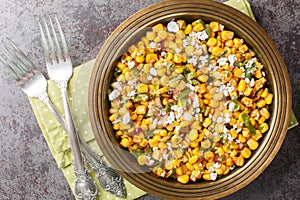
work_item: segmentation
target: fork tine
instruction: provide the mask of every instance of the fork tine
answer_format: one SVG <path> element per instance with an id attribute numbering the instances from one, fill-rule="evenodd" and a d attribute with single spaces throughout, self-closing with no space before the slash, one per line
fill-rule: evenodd
<path id="1" fill-rule="evenodd" d="M 53 60 L 51 61 L 57 62 L 55 51 L 54 45 L 50 32 L 49 28 L 46 22 L 45 18 L 44 19 L 43 18 L 44 24 L 48 38 L 48 42 L 50 45 L 50 58 Z M 51 23 L 51 18 L 50 21 Z M 55 32 L 54 33 L 55 35 Z"/>
<path id="2" fill-rule="evenodd" d="M 39 20 L 37 20 L 39 26 L 41 37 L 42 46 L 44 50 L 44 55 L 46 62 L 50 62 L 49 48 L 48 47 L 46 38 L 41 24 Z"/>
<path id="3" fill-rule="evenodd" d="M 57 24 L 61 39 L 64 52 L 65 57 L 66 59 L 70 59 L 70 58 L 67 45 L 62 29 L 58 20 L 57 16 L 55 16 L 55 19 Z"/>
<path id="4" fill-rule="evenodd" d="M 56 45 L 57 49 L 57 56 L 59 59 L 60 60 L 64 59 L 62 58 L 62 54 L 61 47 L 60 47 L 56 32 L 53 25 L 51 18 L 50 19 L 50 23 L 52 31 Z"/>
<path id="5" fill-rule="evenodd" d="M 10 66 L 0 54 L 0 60 L 3 64 L 7 70 L 8 70 L 15 80 L 17 80 L 17 81 L 21 79 L 20 77 Z"/>
<path id="6" fill-rule="evenodd" d="M 29 69 L 36 69 L 35 65 L 31 62 L 27 56 L 16 46 L 12 40 L 7 37 L 7 39 L 11 46 L 12 49 L 13 47 L 14 52 L 13 53 L 11 49 L 10 51 L 10 53 L 14 54 L 16 58 L 18 57 L 20 59 L 17 59 L 23 61 L 21 63 L 25 69 L 28 69 L 25 71 L 29 72 Z"/>
<path id="7" fill-rule="evenodd" d="M 18 61 L 19 59 L 12 55 L 10 51 L 8 49 L 6 45 L 5 47 L 6 51 L 2 49 L 3 56 L 2 58 L 3 60 L 1 61 L 5 61 L 6 66 L 10 68 L 17 74 L 19 78 L 24 77 L 22 76 L 26 73 L 26 69 L 24 69 L 22 65 L 20 66 Z"/>

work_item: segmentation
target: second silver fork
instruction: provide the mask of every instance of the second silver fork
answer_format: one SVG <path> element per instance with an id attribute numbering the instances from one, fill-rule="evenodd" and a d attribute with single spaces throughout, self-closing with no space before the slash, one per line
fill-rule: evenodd
<path id="1" fill-rule="evenodd" d="M 125 187 L 122 178 L 119 173 L 114 170 L 106 165 L 99 156 L 93 153 L 89 148 L 83 139 L 80 138 L 76 131 L 74 122 L 72 118 L 67 96 L 67 90 L 68 82 L 73 73 L 73 69 L 67 46 L 62 30 L 57 18 L 55 17 L 56 22 L 60 40 L 61 40 L 61 46 L 59 41 L 51 19 L 50 20 L 50 31 L 45 20 L 43 20 L 46 31 L 48 37 L 48 43 L 43 29 L 43 28 L 39 21 L 38 22 L 40 29 L 42 40 L 42 44 L 44 51 L 47 69 L 50 79 L 54 80 L 61 91 L 63 100 L 66 120 L 68 132 L 70 132 L 70 139 L 72 136 L 73 147 L 76 158 L 75 162 L 77 169 L 82 169 L 82 161 L 80 149 L 79 144 L 79 140 L 81 140 L 81 143 L 90 164 L 95 171 L 100 184 L 104 189 L 120 197 L 125 198 L 126 194 Z M 51 36 L 50 32 L 52 33 L 52 37 Z M 52 38 L 54 38 L 54 43 Z"/>

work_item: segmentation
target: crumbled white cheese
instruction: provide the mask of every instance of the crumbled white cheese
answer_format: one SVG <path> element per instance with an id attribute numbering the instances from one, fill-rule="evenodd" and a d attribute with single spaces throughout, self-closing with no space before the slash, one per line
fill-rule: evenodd
<path id="1" fill-rule="evenodd" d="M 122 119 L 124 124 L 128 124 L 130 121 L 131 120 L 130 115 L 129 113 L 126 113 L 123 117 Z"/>
<path id="2" fill-rule="evenodd" d="M 217 123 L 221 124 L 221 122 L 222 124 L 224 120 L 223 117 L 218 117 L 217 119 Z"/>
<path id="3" fill-rule="evenodd" d="M 184 120 L 189 121 L 193 120 L 192 119 L 192 115 L 188 112 L 185 112 L 183 116 L 184 118 Z"/>
<path id="4" fill-rule="evenodd" d="M 219 25 L 220 27 L 220 31 L 223 31 L 225 27 L 223 27 L 225 26 L 221 24 Z"/>
<path id="5" fill-rule="evenodd" d="M 250 87 L 254 87 L 255 86 L 255 82 L 254 78 L 252 78 L 250 83 Z"/>
<path id="6" fill-rule="evenodd" d="M 210 173 L 210 176 L 211 180 L 215 181 L 217 178 L 217 174 L 215 173 Z"/>
<path id="7" fill-rule="evenodd" d="M 135 62 L 133 61 L 128 61 L 128 67 L 131 69 L 135 66 Z"/>
<path id="8" fill-rule="evenodd" d="M 151 42 L 150 44 L 150 48 L 156 48 L 157 44 L 155 42 Z"/>
<path id="9" fill-rule="evenodd" d="M 151 67 L 153 68 L 150 68 L 150 74 L 154 76 L 157 76 L 157 72 L 155 68 Z"/>
<path id="10" fill-rule="evenodd" d="M 133 97 L 136 93 L 136 91 L 135 90 L 131 90 L 127 95 L 130 97 Z"/>
<path id="11" fill-rule="evenodd" d="M 219 58 L 217 61 L 217 63 L 220 65 L 218 66 L 223 66 L 227 64 L 227 60 L 229 60 L 225 57 L 221 57 L 223 58 Z"/>
<path id="12" fill-rule="evenodd" d="M 113 90 L 109 95 L 109 100 L 112 101 L 119 97 L 121 93 L 120 92 L 119 90 Z"/>
<path id="13" fill-rule="evenodd" d="M 179 27 L 177 23 L 176 22 L 172 20 L 173 21 L 170 21 L 167 25 L 167 29 L 170 33 L 171 32 L 175 33 L 179 31 Z"/>
<path id="14" fill-rule="evenodd" d="M 112 84 L 114 88 L 120 91 L 122 91 L 123 90 L 121 82 L 117 82 L 119 81 L 115 82 Z"/>
<path id="15" fill-rule="evenodd" d="M 208 39 L 208 36 L 205 30 L 199 32 L 198 31 L 195 35 L 198 40 L 204 40 Z"/>
<path id="16" fill-rule="evenodd" d="M 236 61 L 237 61 L 237 57 L 233 54 L 229 54 L 231 55 L 228 55 L 229 65 L 232 66 L 233 66 Z"/>

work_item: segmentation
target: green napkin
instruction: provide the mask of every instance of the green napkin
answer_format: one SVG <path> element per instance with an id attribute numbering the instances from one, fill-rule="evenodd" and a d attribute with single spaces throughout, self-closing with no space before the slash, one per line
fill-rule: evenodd
<path id="1" fill-rule="evenodd" d="M 37 99 L 29 98 L 31 104 L 36 117 L 43 134 L 51 152 L 58 165 L 59 168 L 63 171 L 64 175 L 72 190 L 74 190 L 74 185 L 75 177 L 72 164 L 71 166 L 72 156 L 70 149 L 68 134 L 62 129 L 60 125 L 47 107 L 47 106 Z M 91 148 L 101 156 L 103 155 L 95 140 L 91 127 L 88 114 L 88 86 L 91 73 L 95 60 L 92 60 L 74 68 L 74 72 L 72 77 L 69 82 L 68 94 L 70 98 L 70 102 L 75 123 L 78 132 L 88 143 Z M 48 93 L 51 100 L 61 113 L 63 113 L 63 107 L 59 90 L 55 85 L 53 81 L 49 80 L 48 83 Z M 246 0 L 230 0 L 225 4 L 232 6 L 254 19 L 254 17 L 249 4 Z M 127 199 L 134 199 L 146 194 L 145 192 L 139 189 L 125 180 L 125 185 L 127 193 Z M 120 199 L 103 190 L 100 186 L 95 175 L 92 171 L 91 176 L 96 182 L 98 189 L 97 199 Z M 290 128 L 299 124 L 292 114 Z"/>

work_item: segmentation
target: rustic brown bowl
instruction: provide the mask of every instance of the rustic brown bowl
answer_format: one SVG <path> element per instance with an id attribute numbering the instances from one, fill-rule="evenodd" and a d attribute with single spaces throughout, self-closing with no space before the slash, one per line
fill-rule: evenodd
<path id="1" fill-rule="evenodd" d="M 291 107 L 291 88 L 286 66 L 279 52 L 274 43 L 265 31 L 254 21 L 240 12 L 224 4 L 207 0 L 192 0 L 186 1 L 180 0 L 178 1 L 164 1 L 150 6 L 138 12 L 123 22 L 111 35 L 104 44 L 97 57 L 90 82 L 89 93 L 89 113 L 91 122 L 95 137 L 102 151 L 112 166 L 120 171 L 121 175 L 130 182 L 145 191 L 162 198 L 169 199 L 197 199 L 201 198 L 208 199 L 213 199 L 223 197 L 232 193 L 247 185 L 263 172 L 273 159 L 277 153 L 285 137 L 287 131 Z M 160 22 L 165 23 L 173 19 L 184 19 L 188 21 L 194 20 L 200 18 L 207 21 L 218 21 L 233 31 L 240 37 L 244 39 L 247 43 L 257 54 L 257 56 L 263 64 L 266 72 L 270 88 L 274 95 L 273 103 L 271 108 L 272 116 L 269 122 L 270 128 L 261 141 L 259 147 L 243 167 L 237 168 L 227 175 L 215 181 L 201 181 L 184 185 L 172 180 L 159 178 L 153 174 L 146 168 L 139 165 L 134 157 L 120 146 L 115 136 L 111 124 L 108 119 L 109 102 L 106 92 L 113 78 L 113 69 L 116 62 L 124 52 L 126 52 L 129 45 L 134 43 L 144 34 L 146 29 Z"/>

